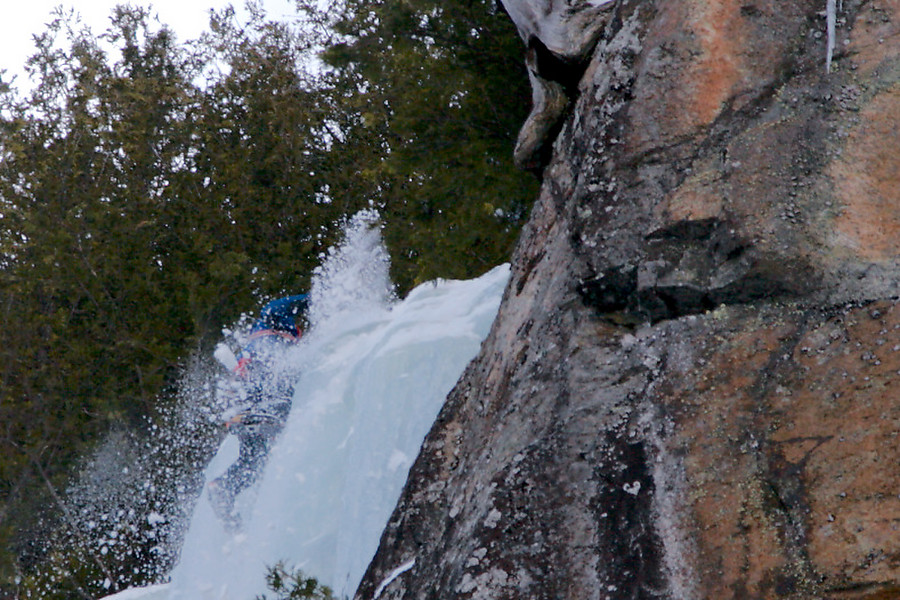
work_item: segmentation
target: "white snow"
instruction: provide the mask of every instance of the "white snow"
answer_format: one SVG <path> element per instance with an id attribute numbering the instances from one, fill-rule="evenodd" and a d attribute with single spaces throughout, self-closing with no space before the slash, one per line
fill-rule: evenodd
<path id="1" fill-rule="evenodd" d="M 552 52 L 562 57 L 571 58 L 580 58 L 585 54 L 596 39 L 598 29 L 604 22 L 598 16 L 612 0 L 565 0 L 561 2 L 557 0 L 503 0 L 503 4 L 517 28 L 522 39 L 528 44 L 533 36 L 538 39 Z"/>
<path id="2" fill-rule="evenodd" d="M 378 586 L 373 596 L 373 600 L 378 600 L 383 592 L 387 587 L 389 585 L 401 575 L 410 570 L 415 566 L 416 559 L 415 558 L 403 564 L 392 571 Z"/>
<path id="3" fill-rule="evenodd" d="M 284 366 L 298 375 L 292 414 L 272 454 L 260 484 L 239 499 L 246 527 L 241 535 L 228 535 L 214 516 L 205 495 L 198 501 L 171 584 L 109 596 L 116 600 L 246 600 L 266 592 L 264 578 L 267 568 L 281 562 L 333 588 L 337 597 L 352 596 L 376 549 L 383 529 L 395 505 L 414 457 L 444 400 L 468 362 L 475 356 L 496 314 L 510 270 L 505 264 L 472 281 L 439 281 L 418 286 L 403 302 L 391 300 L 386 257 L 377 231 L 361 220 L 352 224 L 347 246 L 329 255 L 311 292 L 313 324 L 301 343 L 286 357 Z M 237 441 L 229 437 L 207 469 L 207 481 L 217 476 L 237 457 Z M 413 565 L 407 562 L 393 576 L 398 576 Z"/>
<path id="4" fill-rule="evenodd" d="M 238 365 L 237 359 L 230 348 L 225 343 L 221 342 L 216 346 L 214 353 L 215 358 L 227 369 L 231 370 L 235 369 Z"/>
<path id="5" fill-rule="evenodd" d="M 106 597 L 109 600 L 161 600 L 168 595 L 169 586 L 163 584 L 128 590 Z"/>

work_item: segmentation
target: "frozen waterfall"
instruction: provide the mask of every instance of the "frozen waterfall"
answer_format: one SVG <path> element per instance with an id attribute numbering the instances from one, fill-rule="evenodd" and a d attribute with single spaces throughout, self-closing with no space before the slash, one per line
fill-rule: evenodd
<path id="1" fill-rule="evenodd" d="M 239 500 L 245 515 L 243 533 L 228 535 L 213 514 L 205 495 L 198 501 L 171 583 L 110 596 L 118 600 L 249 600 L 265 592 L 264 578 L 267 568 L 282 562 L 331 587 L 338 598 L 352 595 L 378 545 L 380 534 L 396 503 L 410 467 L 448 392 L 479 348 L 495 316 L 508 275 L 508 266 L 499 266 L 476 280 L 429 282 L 418 287 L 403 301 L 392 300 L 385 253 L 378 229 L 364 216 L 351 223 L 345 244 L 328 255 L 313 284 L 310 331 L 285 359 L 285 367 L 297 375 L 292 414 L 272 453 L 260 483 Z M 237 456 L 237 441 L 229 436 L 206 470 L 207 482 L 222 472 Z"/>

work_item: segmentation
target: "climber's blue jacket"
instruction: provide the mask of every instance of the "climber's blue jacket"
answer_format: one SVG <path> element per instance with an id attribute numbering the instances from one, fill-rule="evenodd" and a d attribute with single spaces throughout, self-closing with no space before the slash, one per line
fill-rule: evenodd
<path id="1" fill-rule="evenodd" d="M 260 316 L 251 328 L 251 333 L 263 330 L 272 330 L 289 333 L 295 336 L 299 336 L 300 332 L 295 323 L 296 317 L 308 308 L 308 294 L 301 294 L 272 300 L 261 309 Z"/>
<path id="2" fill-rule="evenodd" d="M 266 304 L 262 309 L 259 317 L 252 325 L 248 339 L 242 350 L 238 365 L 234 372 L 243 377 L 249 376 L 248 367 L 253 368 L 250 363 L 267 362 L 272 358 L 267 355 L 288 342 L 295 342 L 301 337 L 302 333 L 296 323 L 297 316 L 303 313 L 308 307 L 308 294 L 300 294 L 274 300 Z"/>

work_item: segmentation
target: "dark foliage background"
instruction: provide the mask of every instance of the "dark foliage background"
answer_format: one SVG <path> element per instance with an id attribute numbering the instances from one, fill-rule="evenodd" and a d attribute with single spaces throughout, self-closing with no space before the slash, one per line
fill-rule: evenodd
<path id="1" fill-rule="evenodd" d="M 117 7 L 108 30 L 96 35 L 61 12 L 36 39 L 36 51 L 28 64 L 34 84 L 26 94 L 0 82 L 0 537 L 0 597 L 91 598 L 161 578 L 177 555 L 179 511 L 196 490 L 196 475 L 215 443 L 217 432 L 197 425 L 185 408 L 185 374 L 190 360 L 203 360 L 226 326 L 270 296 L 305 289 L 321 252 L 338 240 L 340 219 L 368 205 L 380 209 L 399 293 L 431 278 L 471 278 L 506 259 L 536 191 L 536 181 L 512 168 L 512 147 L 530 97 L 514 27 L 493 2 L 480 0 L 349 0 L 323 15 L 301 0 L 294 23 L 273 23 L 256 7 L 248 23 L 237 22 L 231 9 L 214 15 L 203 38 L 182 44 L 144 9 Z M 108 498 L 102 527 L 80 516 L 86 468 L 104 457 L 121 466 L 141 496 L 136 512 L 131 499 Z"/>

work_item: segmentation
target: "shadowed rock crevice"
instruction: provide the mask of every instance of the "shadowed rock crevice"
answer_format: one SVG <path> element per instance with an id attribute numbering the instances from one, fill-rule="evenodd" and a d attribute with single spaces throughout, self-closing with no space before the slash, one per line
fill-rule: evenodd
<path id="1" fill-rule="evenodd" d="M 526 64 L 532 89 L 532 109 L 520 131 L 514 152 L 514 161 L 518 168 L 530 171 L 542 179 L 544 167 L 549 163 L 552 152 L 552 146 L 577 95 L 579 82 L 589 63 L 590 54 L 604 28 L 608 13 L 602 2 L 589 2 L 582 0 L 568 0 L 564 2 L 545 2 L 541 0 L 506 0 L 503 5 L 516 24 L 527 47 Z"/>
<path id="2" fill-rule="evenodd" d="M 784 264 L 772 265 L 761 260 L 750 243 L 737 237 L 733 224 L 713 218 L 700 220 L 677 222 L 646 236 L 646 257 L 639 264 L 613 267 L 601 274 L 581 280 L 577 289 L 583 301 L 602 315 L 621 311 L 628 314 L 634 321 L 655 323 L 662 320 L 703 313 L 722 305 L 741 304 L 763 300 L 772 301 L 800 297 L 804 292 L 806 277 L 797 277 L 805 268 L 796 264 L 793 269 L 786 269 Z"/>
<path id="3" fill-rule="evenodd" d="M 518 168 L 532 172 L 541 178 L 544 166 L 549 162 L 552 153 L 552 144 L 561 130 L 564 117 L 570 105 L 571 91 L 563 82 L 546 76 L 546 66 L 542 69 L 540 65 L 551 61 L 540 58 L 549 56 L 538 41 L 526 53 L 526 65 L 532 90 L 532 109 L 519 133 L 514 151 L 514 162 Z M 559 66 L 564 65 L 559 61 L 552 61 Z"/>
<path id="4" fill-rule="evenodd" d="M 608 435 L 604 447 L 605 456 L 595 467 L 596 477 L 604 483 L 591 504 L 598 524 L 598 539 L 603 541 L 597 547 L 599 561 L 603 566 L 600 572 L 600 585 L 612 599 L 648 599 L 667 598 L 667 583 L 662 567 L 662 546 L 657 530 L 653 525 L 653 496 L 656 492 L 652 475 L 653 469 L 643 442 L 629 442 L 620 437 Z"/>

